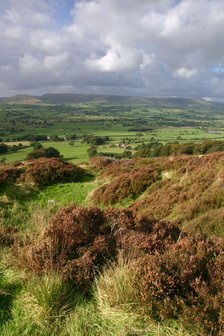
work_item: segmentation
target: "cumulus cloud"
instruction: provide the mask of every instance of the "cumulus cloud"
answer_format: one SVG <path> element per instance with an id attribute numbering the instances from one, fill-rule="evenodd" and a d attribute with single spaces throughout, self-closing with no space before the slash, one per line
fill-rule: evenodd
<path id="1" fill-rule="evenodd" d="M 222 35 L 224 28 L 224 11 L 223 0 L 121 0 L 6 0 L 0 6 L 0 96 L 23 92 L 34 93 L 68 91 L 72 92 L 124 94 L 154 96 L 223 96 L 224 88 L 224 72 L 216 69 L 224 69 L 224 45 Z"/>
<path id="2" fill-rule="evenodd" d="M 183 68 L 178 69 L 176 72 L 176 76 L 177 76 L 188 79 L 189 78 L 196 75 L 197 73 L 197 69 L 188 69 L 183 67 Z"/>

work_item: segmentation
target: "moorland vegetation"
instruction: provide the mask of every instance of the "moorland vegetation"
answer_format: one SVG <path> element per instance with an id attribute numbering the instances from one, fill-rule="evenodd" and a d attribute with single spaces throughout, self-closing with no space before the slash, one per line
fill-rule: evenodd
<path id="1" fill-rule="evenodd" d="M 224 224 L 224 155 L 222 137 L 222 106 L 216 105 L 213 117 L 203 102 L 183 108 L 183 100 L 175 108 L 173 100 L 168 101 L 167 114 L 161 104 L 155 107 L 124 104 L 122 112 L 120 105 L 103 106 L 95 103 L 88 105 L 24 105 L 24 99 L 22 104 L 2 103 L 0 116 L 4 122 L 0 131 L 3 143 L 9 138 L 24 136 L 24 125 L 37 128 L 33 135 L 43 134 L 48 137 L 50 132 L 58 141 L 36 138 L 31 145 L 24 143 L 18 151 L 3 154 L 11 163 L 1 162 L 0 170 L 0 334 L 4 336 L 20 335 L 29 336 L 131 336 L 135 335 L 154 336 L 222 336 L 224 332 Z M 80 159 L 71 159 L 78 145 L 82 150 L 95 149 L 95 153 L 90 160 L 77 165 Z M 197 128 L 172 129 L 174 122 L 181 124 L 194 123 Z M 7 122 L 4 116 L 6 109 L 9 117 Z M 202 140 L 206 133 L 211 140 Z M 16 161 L 19 152 L 25 155 Z M 13 123 L 19 126 L 9 131 Z M 161 124 L 169 126 L 160 131 Z M 46 130 L 43 122 L 49 121 Z M 208 134 L 212 124 L 215 129 Z M 109 154 L 96 156 L 97 152 Z M 65 131 L 71 138 L 64 138 Z M 126 158 L 125 150 L 131 152 Z M 59 112 L 64 109 L 63 118 Z M 114 153 L 124 157 L 119 159 Z M 88 117 L 92 118 L 88 125 Z M 94 120 L 94 126 L 89 125 Z"/>
<path id="2" fill-rule="evenodd" d="M 72 181 L 81 182 L 91 174 L 84 169 L 67 163 L 57 158 L 40 158 L 17 164 L 2 165 L 0 169 L 2 215 L 0 237 L 2 262 L 1 267 L 1 333 L 8 336 L 12 331 L 26 335 L 113 335 L 111 333 L 129 335 L 137 330 L 146 335 L 153 335 L 156 324 L 160 323 L 161 335 L 168 333 L 180 335 L 223 335 L 223 271 L 224 267 L 223 250 L 223 174 L 224 154 L 219 152 L 202 156 L 177 156 L 154 159 L 144 159 L 140 158 L 121 160 L 104 157 L 96 157 L 91 160 L 91 172 L 96 174 L 102 183 L 89 196 L 89 203 L 104 204 L 104 209 L 94 205 L 86 207 L 73 205 L 58 209 L 52 203 L 41 210 L 37 209 L 28 210 L 28 204 L 39 191 L 50 184 Z M 7 191 L 11 186 L 28 192 L 26 199 L 21 200 L 18 191 L 16 201 Z M 24 207 L 17 209 L 9 220 L 9 214 L 18 199 Z M 124 208 L 113 208 L 107 205 L 117 205 L 126 200 Z M 19 226 L 19 216 L 25 221 L 26 225 Z M 94 320 L 88 325 L 89 314 L 93 320 L 98 314 L 98 320 Z M 170 326 L 176 323 L 176 328 Z"/>

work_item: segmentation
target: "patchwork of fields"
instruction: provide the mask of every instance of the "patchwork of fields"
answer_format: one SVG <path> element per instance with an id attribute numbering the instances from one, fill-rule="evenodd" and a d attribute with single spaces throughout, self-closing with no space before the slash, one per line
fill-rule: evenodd
<path id="1" fill-rule="evenodd" d="M 133 152 L 135 147 L 140 144 L 149 142 L 153 139 L 163 143 L 172 142 L 177 142 L 182 143 L 191 141 L 198 142 L 206 140 L 220 140 L 224 139 L 224 105 L 212 104 L 184 105 L 180 108 L 162 106 L 156 107 L 139 104 L 131 106 L 126 104 L 122 105 L 117 104 L 113 105 L 102 102 L 91 102 L 87 103 L 67 104 L 62 105 L 48 104 L 38 104 L 34 105 L 24 104 L 8 104 L 2 103 L 0 106 L 0 137 L 1 141 L 12 145 L 16 143 L 22 143 L 24 147 L 16 152 L 5 154 L 0 154 L 0 160 L 5 156 L 6 162 L 18 161 L 25 159 L 27 155 L 32 149 L 26 139 L 33 135 L 43 135 L 51 140 L 43 142 L 43 146 L 47 147 L 52 146 L 59 150 L 66 160 L 76 163 L 84 162 L 88 160 L 87 150 L 89 146 L 81 141 L 85 135 L 93 135 L 101 137 L 109 137 L 109 141 L 104 145 L 99 145 L 98 152 L 111 153 L 123 153 L 125 149 L 122 143 L 128 145 Z M 75 135 L 77 138 L 72 146 L 66 139 L 71 135 Z M 66 140 L 62 142 L 54 141 L 55 137 Z"/>

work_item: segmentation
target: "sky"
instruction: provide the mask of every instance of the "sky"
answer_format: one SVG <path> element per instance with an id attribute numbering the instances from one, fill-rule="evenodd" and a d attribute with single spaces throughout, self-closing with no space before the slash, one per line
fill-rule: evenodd
<path id="1" fill-rule="evenodd" d="M 224 99 L 224 0 L 36 0 L 0 0 L 0 97 L 18 94 L 40 95 L 46 93 L 70 93 L 126 95 L 156 97 L 172 96 L 183 97 L 203 97 Z"/>

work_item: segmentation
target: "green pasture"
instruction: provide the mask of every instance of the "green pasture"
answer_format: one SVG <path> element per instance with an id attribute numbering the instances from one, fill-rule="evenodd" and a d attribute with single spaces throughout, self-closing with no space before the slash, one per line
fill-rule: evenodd
<path id="1" fill-rule="evenodd" d="M 42 144 L 45 148 L 49 147 L 53 147 L 57 149 L 63 155 L 63 159 L 71 163 L 78 164 L 83 163 L 88 161 L 87 149 L 91 146 L 80 141 L 74 141 L 74 145 L 70 145 L 68 141 L 60 142 L 56 142 L 48 141 L 46 142 L 42 142 Z M 20 150 L 14 153 L 4 154 L 0 155 L 0 159 L 5 158 L 7 163 L 18 161 L 22 161 L 26 159 L 28 153 L 30 153 L 33 149 L 33 147 L 29 147 Z M 123 153 L 124 149 L 116 147 L 112 147 L 109 142 L 108 145 L 98 146 L 98 152 L 113 153 Z"/>
<path id="2" fill-rule="evenodd" d="M 19 161 L 25 160 L 26 157 L 28 153 L 32 151 L 32 147 L 26 147 L 28 148 L 24 148 L 16 152 L 4 154 L 0 154 L 0 160 L 4 158 L 6 159 L 6 163 L 9 163 Z"/>
<path id="3" fill-rule="evenodd" d="M 179 143 L 190 142 L 200 142 L 208 139 L 213 140 L 224 140 L 224 107 L 199 107 L 194 108 L 184 107 L 183 108 L 159 107 L 140 105 L 127 106 L 115 104 L 106 104 L 98 101 L 89 103 L 57 105 L 44 104 L 40 105 L 10 104 L 4 104 L 0 105 L 0 141 L 5 142 L 12 145 L 16 142 L 23 142 L 26 135 L 46 135 L 50 137 L 55 136 L 65 137 L 74 133 L 79 139 L 74 142 L 74 145 L 70 145 L 68 141 L 60 142 L 48 141 L 43 143 L 44 147 L 54 147 L 59 150 L 66 161 L 79 164 L 88 160 L 87 149 L 91 146 L 82 142 L 82 137 L 86 135 L 109 136 L 110 140 L 106 145 L 98 147 L 97 152 L 123 153 L 124 149 L 113 146 L 125 142 L 134 148 L 139 144 L 150 141 L 153 138 L 162 143 L 179 141 Z M 26 147 L 14 153 L 0 154 L 0 160 L 5 157 L 6 162 L 11 162 L 24 160 L 29 152 L 32 151 L 32 147 Z"/>
<path id="4" fill-rule="evenodd" d="M 134 147 L 140 143 L 149 141 L 153 138 L 158 141 L 163 143 L 170 142 L 174 142 L 178 141 L 179 143 L 190 142 L 198 142 L 206 140 L 224 140 L 224 131 L 217 132 L 215 131 L 210 133 L 209 130 L 205 130 L 194 128 L 160 128 L 150 132 L 139 133 L 129 132 L 131 133 L 115 131 L 111 133 L 102 130 L 93 134 L 100 136 L 109 136 L 110 140 L 107 145 L 98 146 L 97 151 L 107 153 L 117 153 L 122 154 L 125 149 L 117 147 L 115 145 L 123 142 L 123 140 L 130 140 L 130 146 Z M 67 141 L 60 142 L 54 141 L 41 142 L 44 147 L 55 147 L 62 155 L 65 160 L 75 164 L 83 163 L 88 161 L 87 149 L 91 146 L 76 139 L 73 146 Z M 27 156 L 33 149 L 31 146 L 20 150 L 14 153 L 1 154 L 0 159 L 5 158 L 7 163 L 25 160 Z"/>
<path id="5" fill-rule="evenodd" d="M 223 140 L 224 138 L 224 130 L 219 132 L 216 131 L 204 130 L 196 128 L 177 128 L 171 127 L 173 128 L 160 128 L 151 132 L 149 132 L 145 135 L 144 133 L 144 138 L 148 140 L 152 137 L 153 137 L 157 140 L 165 143 L 166 142 L 173 142 L 178 141 L 179 143 L 186 142 L 198 142 L 206 140 Z"/>
<path id="6" fill-rule="evenodd" d="M 79 140 L 79 142 L 75 142 L 74 145 L 70 145 L 69 142 L 52 142 L 48 141 L 50 142 L 42 142 L 43 147 L 53 147 L 57 149 L 63 156 L 64 160 L 74 163 L 78 163 L 85 162 L 88 160 L 87 150 L 89 147 L 89 145 L 81 143 Z M 12 162 L 25 160 L 28 153 L 30 153 L 33 149 L 33 147 L 29 147 L 20 150 L 14 153 L 12 153 L 4 154 L 0 155 L 0 159 L 4 157 L 5 158 L 7 163 L 11 163 Z"/>
<path id="7" fill-rule="evenodd" d="M 45 148 L 49 147 L 53 147 L 57 149 L 63 155 L 63 159 L 70 162 L 74 163 L 78 163 L 85 162 L 88 160 L 87 150 L 90 146 L 79 141 L 74 141 L 74 145 L 70 145 L 68 141 L 60 142 L 54 142 L 48 141 L 50 142 L 43 142 L 42 144 Z"/>
<path id="8" fill-rule="evenodd" d="M 88 200 L 88 196 L 91 191 L 96 188 L 98 184 L 94 180 L 89 182 L 85 182 L 69 183 L 57 184 L 49 186 L 41 190 L 38 194 L 35 200 L 35 204 L 39 204 L 40 206 L 45 207 L 49 205 L 48 202 L 49 200 L 53 200 L 56 206 L 65 206 L 69 204 L 80 204 L 87 205 L 89 204 Z"/>

